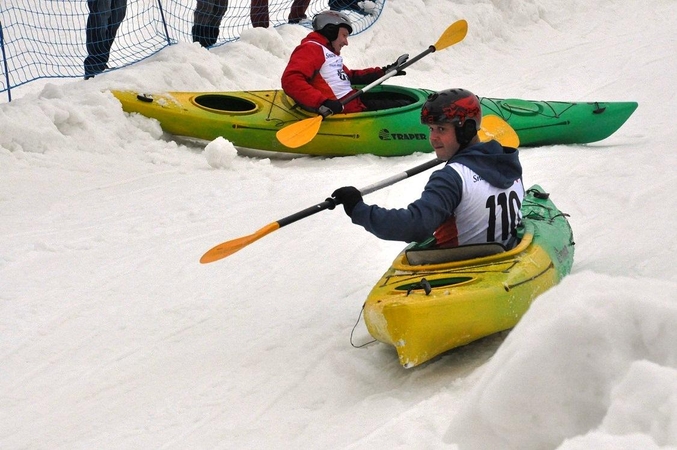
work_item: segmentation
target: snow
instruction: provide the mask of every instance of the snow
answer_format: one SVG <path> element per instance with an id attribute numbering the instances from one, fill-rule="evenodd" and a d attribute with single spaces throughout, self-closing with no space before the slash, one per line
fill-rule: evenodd
<path id="1" fill-rule="evenodd" d="M 139 64 L 94 78 L 30 83 L 0 110 L 0 448 L 267 448 L 632 449 L 677 449 L 677 277 L 674 271 L 677 172 L 674 75 L 677 71 L 676 2 L 552 0 L 390 0 L 375 26 L 352 38 L 342 54 L 350 68 L 387 65 L 404 52 L 414 55 L 428 48 L 455 19 L 467 19 L 470 31 L 463 42 L 428 56 L 388 83 L 435 89 L 463 87 L 483 96 L 580 101 L 639 101 L 639 109 L 618 132 L 600 143 L 522 149 L 525 184 L 541 184 L 570 219 L 577 247 L 572 274 L 538 299 L 514 329 L 457 349 L 411 370 L 400 367 L 393 347 L 372 341 L 358 315 L 367 294 L 404 244 L 379 240 L 350 223 L 341 210 L 325 211 L 276 231 L 221 261 L 201 266 L 198 258 L 213 245 L 252 233 L 270 223 L 324 200 L 338 186 L 371 184 L 431 159 L 431 153 L 395 158 L 373 157 L 268 159 L 239 156 L 229 142 L 219 138 L 205 147 L 165 136 L 156 121 L 125 113 L 108 90 L 128 88 L 147 93 L 279 88 L 279 77 L 291 52 L 308 30 L 298 26 L 247 30 L 241 40 L 209 51 L 188 43 L 175 45 Z M 369 195 L 368 201 L 399 208 L 417 197 L 428 176 L 421 174 Z"/>

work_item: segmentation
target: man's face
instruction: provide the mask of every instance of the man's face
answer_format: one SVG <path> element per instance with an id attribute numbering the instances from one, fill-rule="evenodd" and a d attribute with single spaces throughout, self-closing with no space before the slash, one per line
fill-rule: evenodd
<path id="1" fill-rule="evenodd" d="M 447 123 L 430 124 L 429 127 L 430 134 L 429 139 L 430 143 L 439 159 L 447 160 L 456 154 L 460 146 L 457 139 L 454 125 Z"/>
<path id="2" fill-rule="evenodd" d="M 333 41 L 331 43 L 334 50 L 337 55 L 340 55 L 341 50 L 343 47 L 348 45 L 348 41 L 349 31 L 344 27 L 340 27 L 337 38 Z"/>

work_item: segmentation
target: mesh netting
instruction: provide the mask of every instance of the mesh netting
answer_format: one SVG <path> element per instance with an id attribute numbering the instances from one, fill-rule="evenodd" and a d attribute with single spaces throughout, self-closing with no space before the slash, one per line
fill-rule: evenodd
<path id="1" fill-rule="evenodd" d="M 85 43 L 86 24 L 89 13 L 86 0 L 3 0 L 0 4 L 0 44 L 2 52 L 2 76 L 0 80 L 0 92 L 10 91 L 14 87 L 42 78 L 80 77 L 84 75 L 83 61 L 87 54 Z M 196 4 L 195 0 L 128 0 L 126 15 L 118 31 L 110 53 L 109 66 L 119 68 L 129 65 L 151 56 L 167 46 L 181 41 L 192 42 L 193 15 Z M 252 27 L 250 0 L 230 0 L 227 11 L 222 21 L 216 46 L 238 39 L 242 31 Z M 358 34 L 371 26 L 381 13 L 385 0 L 359 2 L 362 13 L 348 9 L 343 12 L 348 14 L 353 24 L 353 34 Z M 268 0 L 269 26 L 274 27 L 287 24 L 292 0 Z M 329 1 L 334 9 L 343 5 L 355 4 L 355 0 L 310 0 L 306 13 L 310 19 L 317 13 L 328 9 Z M 310 29 L 309 22 L 300 24 Z"/>

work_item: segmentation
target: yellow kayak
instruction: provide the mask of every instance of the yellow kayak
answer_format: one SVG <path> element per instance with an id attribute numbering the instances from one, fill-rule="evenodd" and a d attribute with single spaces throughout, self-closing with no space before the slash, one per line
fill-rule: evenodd
<path id="1" fill-rule="evenodd" d="M 407 368 L 416 366 L 446 351 L 492 334 L 514 327 L 535 298 L 559 282 L 572 269 L 574 250 L 573 234 L 565 215 L 558 210 L 540 186 L 534 186 L 527 191 L 522 208 L 523 222 L 519 229 L 520 242 L 515 248 L 506 251 L 500 244 L 484 244 L 464 246 L 448 249 L 419 249 L 410 245 L 399 255 L 368 296 L 364 308 L 364 319 L 369 332 L 376 340 L 395 346 L 401 365 Z"/>

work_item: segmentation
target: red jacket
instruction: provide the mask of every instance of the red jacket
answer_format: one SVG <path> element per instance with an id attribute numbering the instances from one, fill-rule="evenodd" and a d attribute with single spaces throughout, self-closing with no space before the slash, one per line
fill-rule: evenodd
<path id="1" fill-rule="evenodd" d="M 286 67 L 281 79 L 282 88 L 286 94 L 305 107 L 313 109 L 318 109 L 326 99 L 342 99 L 356 90 L 350 87 L 348 92 L 337 98 L 336 92 L 337 88 L 330 85 L 332 76 L 339 78 L 345 74 L 348 78 L 350 84 L 363 85 L 371 83 L 385 74 L 382 68 L 376 67 L 359 70 L 351 70 L 342 64 L 342 73 L 337 74 L 327 67 L 332 59 L 339 58 L 333 50 L 329 41 L 326 37 L 317 32 L 310 32 L 294 50 Z M 358 112 L 367 109 L 359 97 L 344 105 L 344 113 Z M 345 88 L 344 82 L 340 89 Z"/>

